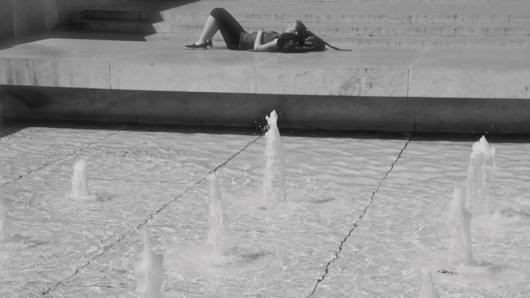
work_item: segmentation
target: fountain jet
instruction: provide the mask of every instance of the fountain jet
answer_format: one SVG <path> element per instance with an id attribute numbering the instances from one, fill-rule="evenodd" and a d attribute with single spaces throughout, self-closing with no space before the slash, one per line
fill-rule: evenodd
<path id="1" fill-rule="evenodd" d="M 431 274 L 427 269 L 423 268 L 421 274 L 422 272 L 422 283 L 418 293 L 418 298 L 437 298 L 439 297 L 436 291 L 433 283 Z"/>
<path id="2" fill-rule="evenodd" d="M 163 270 L 163 256 L 152 252 L 151 245 L 147 232 L 143 231 L 142 236 L 143 248 L 140 262 L 136 265 L 137 286 L 136 290 L 138 298 L 157 298 L 161 297 L 161 289 Z"/>
<path id="3" fill-rule="evenodd" d="M 471 235 L 470 228 L 471 214 L 465 206 L 465 195 L 462 188 L 456 188 L 453 194 L 453 198 L 451 202 L 449 216 L 450 232 L 449 249 L 448 258 L 450 263 L 458 265 L 472 265 L 473 261 L 471 243 Z"/>
<path id="4" fill-rule="evenodd" d="M 466 181 L 466 206 L 473 216 L 485 215 L 489 213 L 490 205 L 488 194 L 488 180 L 493 179 L 495 168 L 495 148 L 491 147 L 484 136 L 482 136 L 479 141 L 475 142 L 472 147 L 472 152 L 470 156 L 470 163 L 468 169 L 468 173 Z"/>
<path id="5" fill-rule="evenodd" d="M 268 130 L 265 134 L 266 141 L 265 158 L 265 164 L 263 172 L 263 178 L 261 191 L 264 205 L 272 205 L 285 202 L 286 201 L 284 155 L 283 145 L 281 140 L 277 122 L 278 117 L 276 112 L 273 110 L 266 118 L 268 125 Z"/>
<path id="6" fill-rule="evenodd" d="M 217 176 L 213 171 L 208 177 L 210 189 L 209 219 L 208 243 L 214 250 L 215 254 L 219 256 L 223 255 L 225 247 L 225 218 L 224 211 L 221 199 L 221 195 L 219 186 Z"/>
<path id="7" fill-rule="evenodd" d="M 79 199 L 83 200 L 96 198 L 92 195 L 91 195 L 88 189 L 88 180 L 86 172 L 86 161 L 83 159 L 79 159 L 74 165 L 73 169 L 72 184 L 71 197 L 75 199 Z"/>

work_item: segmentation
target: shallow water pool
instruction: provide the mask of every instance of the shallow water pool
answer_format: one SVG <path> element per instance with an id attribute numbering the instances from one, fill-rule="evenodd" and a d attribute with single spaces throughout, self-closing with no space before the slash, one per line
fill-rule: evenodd
<path id="1" fill-rule="evenodd" d="M 164 255 L 163 297 L 415 297 L 422 282 L 421 271 L 425 267 L 431 272 L 435 289 L 441 297 L 525 297 L 530 290 L 530 184 L 530 140 L 501 138 L 488 140 L 496 150 L 496 178 L 488 183 L 494 215 L 472 218 L 474 266 L 459 268 L 447 264 L 447 215 L 453 188 L 465 182 L 472 144 L 477 138 L 430 138 L 407 135 L 282 135 L 285 157 L 287 202 L 266 208 L 256 208 L 262 198 L 259 189 L 263 173 L 265 139 L 259 135 L 228 132 L 208 132 L 143 129 L 124 127 L 58 127 L 33 126 L 17 128 L 0 138 L 0 196 L 7 210 L 4 241 L 0 243 L 0 297 L 135 297 L 135 265 L 139 260 L 142 247 L 140 231 L 147 231 L 156 252 Z M 226 241 L 228 248 L 224 259 L 215 258 L 205 242 L 208 230 L 208 173 L 216 168 L 226 220 Z M 96 195 L 94 200 L 74 200 L 70 195 L 73 163 L 82 158 L 86 160 L 90 192 Z"/>

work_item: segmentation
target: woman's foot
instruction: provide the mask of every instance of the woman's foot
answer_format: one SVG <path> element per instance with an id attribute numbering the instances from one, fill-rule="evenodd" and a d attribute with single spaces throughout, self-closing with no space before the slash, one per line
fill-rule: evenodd
<path id="1" fill-rule="evenodd" d="M 203 43 L 194 43 L 187 45 L 185 45 L 185 49 L 207 49 L 207 47 L 212 47 L 212 41 L 210 40 Z"/>

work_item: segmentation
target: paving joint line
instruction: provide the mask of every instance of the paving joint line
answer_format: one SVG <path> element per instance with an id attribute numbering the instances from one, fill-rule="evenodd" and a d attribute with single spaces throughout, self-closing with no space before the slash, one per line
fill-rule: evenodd
<path id="1" fill-rule="evenodd" d="M 188 191 L 207 180 L 207 176 L 198 180 L 194 183 L 186 188 L 183 192 L 165 203 L 160 207 L 147 216 L 144 220 L 122 234 L 114 241 L 100 248 L 100 252 L 96 254 L 85 263 L 80 266 L 70 275 L 44 290 L 39 293 L 42 296 L 48 295 L 77 275 L 85 268 L 89 266 L 94 261 L 103 255 L 112 248 L 117 245 L 129 235 L 140 229 L 154 219 L 154 217 L 160 213 L 173 203 L 177 201 L 187 193 Z M 251 145 L 257 142 L 264 135 L 260 135 L 248 143 L 241 149 L 226 160 L 208 172 L 208 175 L 215 172 L 226 165 L 232 160 L 244 151 Z"/>
<path id="2" fill-rule="evenodd" d="M 78 148 L 72 152 L 65 155 L 57 159 L 43 164 L 33 169 L 31 169 L 15 178 L 0 185 L 0 189 L 5 186 L 20 180 L 27 176 L 33 174 L 31 173 L 37 172 L 49 166 L 60 162 L 68 158 L 77 154 L 82 151 L 87 149 L 98 143 L 104 141 L 110 137 L 122 132 L 120 131 L 126 127 L 126 125 L 119 128 L 115 131 L 107 135 L 102 138 L 87 144 Z"/>
<path id="3" fill-rule="evenodd" d="M 316 282 L 311 292 L 307 297 L 308 298 L 313 296 L 321 282 L 325 279 L 329 272 L 330 267 L 339 257 L 342 251 L 344 245 L 348 240 L 360 223 L 363 220 L 369 209 L 375 200 L 375 196 L 379 191 L 385 181 L 393 170 L 396 163 L 400 160 L 402 155 L 410 143 L 412 142 L 414 134 L 412 132 L 408 139 L 403 146 L 395 159 L 391 164 L 389 169 L 387 170 L 385 174 L 380 180 L 377 185 L 375 190 L 373 191 L 367 204 L 366 204 L 358 218 L 352 224 L 352 226 L 346 235 L 341 241 L 331 260 L 325 265 L 324 271 L 320 278 Z"/>

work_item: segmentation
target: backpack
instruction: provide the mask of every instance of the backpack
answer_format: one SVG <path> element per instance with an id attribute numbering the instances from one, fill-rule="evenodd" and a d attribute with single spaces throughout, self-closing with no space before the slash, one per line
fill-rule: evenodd
<path id="1" fill-rule="evenodd" d="M 309 35 L 304 39 L 304 44 L 302 48 L 306 51 L 322 51 L 326 49 L 326 42 L 316 35 L 308 31 Z"/>
<path id="2" fill-rule="evenodd" d="M 303 43 L 293 39 L 288 39 L 283 46 L 281 51 L 285 53 L 299 53 L 315 51 L 322 51 L 326 50 L 326 45 L 336 50 L 345 51 L 352 51 L 349 49 L 341 49 L 333 46 L 326 42 L 322 39 L 313 33 L 307 30 L 307 36 L 304 38 Z"/>

